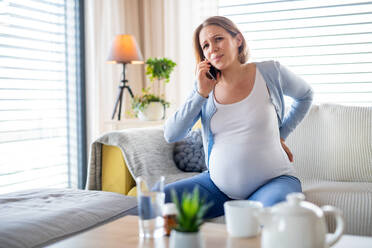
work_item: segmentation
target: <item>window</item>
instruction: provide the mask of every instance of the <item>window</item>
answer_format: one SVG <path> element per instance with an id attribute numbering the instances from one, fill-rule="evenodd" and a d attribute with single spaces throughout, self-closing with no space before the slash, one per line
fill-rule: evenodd
<path id="1" fill-rule="evenodd" d="M 85 152 L 84 105 L 84 100 L 83 70 L 81 58 L 81 35 L 80 22 L 81 2 L 70 0 L 0 0 L 0 155 L 0 193 L 31 188 L 48 187 L 82 187 L 84 183 Z"/>
<path id="2" fill-rule="evenodd" d="M 333 1 L 309 0 L 294 0 L 290 1 L 276 0 L 249 1 L 233 0 L 219 0 L 219 14 L 227 17 L 236 23 L 244 35 L 250 48 L 253 61 L 276 60 L 287 66 L 294 72 L 311 84 L 315 92 L 314 103 L 320 103 L 329 102 L 349 105 L 372 106 L 372 1 L 343 0 Z"/>

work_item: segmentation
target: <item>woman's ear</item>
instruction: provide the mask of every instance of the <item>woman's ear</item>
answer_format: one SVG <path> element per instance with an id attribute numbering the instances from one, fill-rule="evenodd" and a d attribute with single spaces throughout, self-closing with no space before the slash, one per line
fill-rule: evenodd
<path id="1" fill-rule="evenodd" d="M 236 38 L 238 48 L 239 47 L 241 46 L 243 41 L 243 37 L 241 33 L 238 33 L 235 38 Z"/>

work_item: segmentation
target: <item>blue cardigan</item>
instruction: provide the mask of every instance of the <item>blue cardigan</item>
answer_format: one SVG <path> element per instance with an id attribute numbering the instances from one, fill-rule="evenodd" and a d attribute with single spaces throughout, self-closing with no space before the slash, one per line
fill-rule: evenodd
<path id="1" fill-rule="evenodd" d="M 290 71 L 278 62 L 274 61 L 256 62 L 256 67 L 261 73 L 266 82 L 269 92 L 271 101 L 276 111 L 278 119 L 278 124 L 281 138 L 286 139 L 289 135 L 302 120 L 310 109 L 313 97 L 313 92 L 311 87 L 302 79 Z M 216 111 L 216 107 L 213 100 L 214 92 L 210 92 L 209 97 L 205 98 L 198 93 L 197 88 L 197 84 L 195 84 L 195 88 L 181 107 L 171 116 L 167 120 L 164 127 L 164 136 L 167 142 L 175 142 L 184 138 L 192 128 L 199 118 L 201 118 L 203 139 L 203 143 L 205 154 L 205 160 L 209 169 L 209 156 L 214 143 L 214 138 L 210 126 L 210 122 L 212 117 Z M 293 98 L 294 102 L 285 116 L 285 104 L 283 94 Z"/>

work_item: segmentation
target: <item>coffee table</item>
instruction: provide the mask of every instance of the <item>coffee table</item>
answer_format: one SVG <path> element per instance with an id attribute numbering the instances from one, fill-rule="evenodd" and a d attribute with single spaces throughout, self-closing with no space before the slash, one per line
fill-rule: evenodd
<path id="1" fill-rule="evenodd" d="M 138 216 L 126 216 L 114 221 L 71 237 L 53 244 L 47 247 L 59 248 L 80 247 L 94 248 L 95 247 L 110 247 L 144 248 L 152 247 L 161 248 L 167 248 L 169 241 L 168 237 L 161 238 L 153 240 L 143 240 L 138 237 Z M 203 239 L 205 244 L 205 248 L 217 248 L 221 247 L 226 248 L 260 248 L 260 237 L 250 238 L 230 238 L 227 233 L 226 228 L 224 224 L 210 223 L 205 223 L 201 230 Z M 340 241 L 331 248 L 372 248 L 372 237 L 368 237 L 348 235 L 343 235 Z"/>

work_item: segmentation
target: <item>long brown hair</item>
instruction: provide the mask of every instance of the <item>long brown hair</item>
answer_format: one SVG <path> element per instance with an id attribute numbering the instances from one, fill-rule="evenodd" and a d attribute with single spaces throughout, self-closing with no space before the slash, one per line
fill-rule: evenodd
<path id="1" fill-rule="evenodd" d="M 235 24 L 229 19 L 225 17 L 221 16 L 213 16 L 208 18 L 205 21 L 199 25 L 194 32 L 193 39 L 194 51 L 196 59 L 197 64 L 201 62 L 204 58 L 203 50 L 202 49 L 200 45 L 200 43 L 199 36 L 202 29 L 203 28 L 210 25 L 215 25 L 221 27 L 227 31 L 232 37 L 234 37 L 240 33 L 241 35 L 241 33 Z M 248 50 L 246 42 L 244 37 L 242 34 L 242 43 L 240 47 L 238 49 L 238 59 L 241 64 L 244 64 L 248 59 Z"/>

